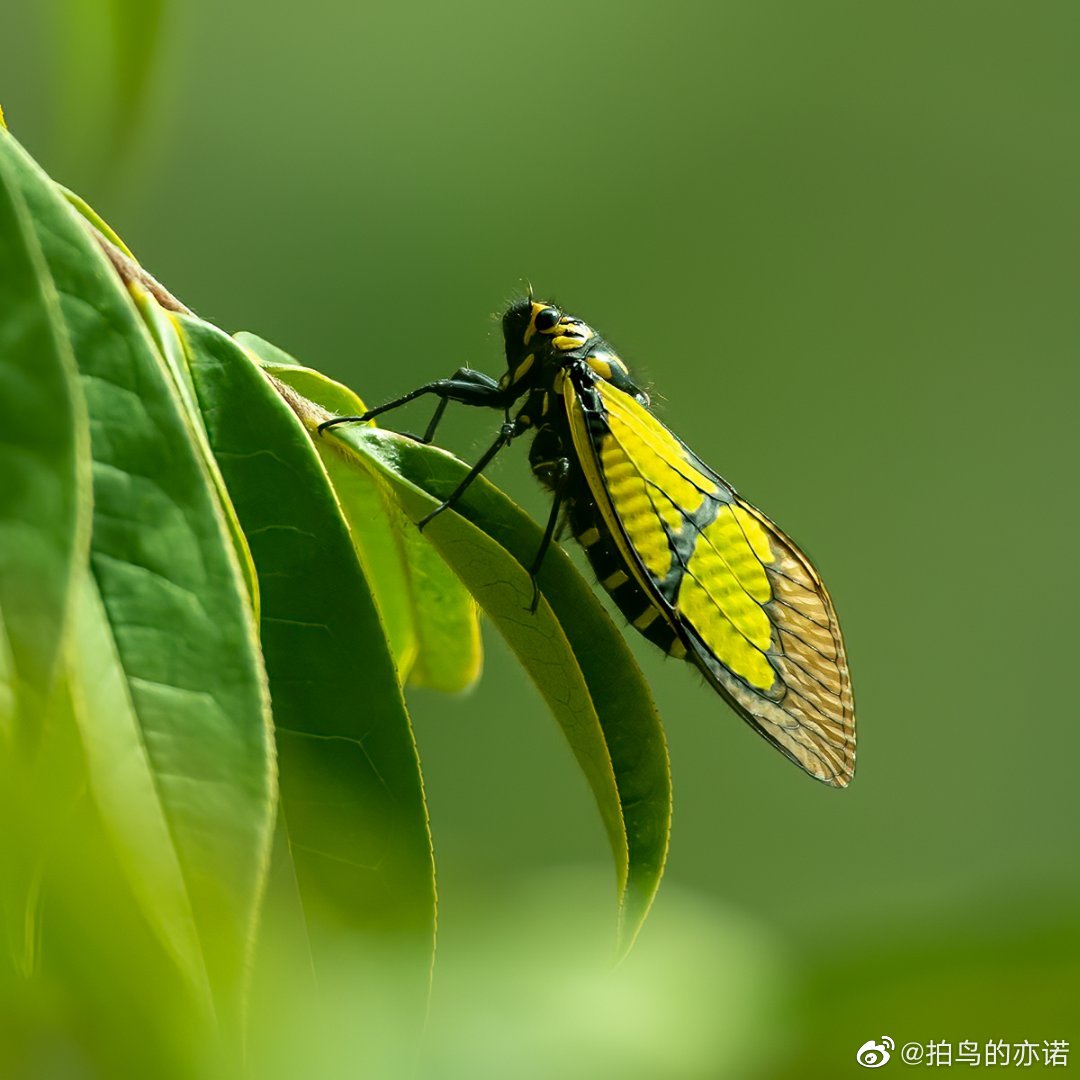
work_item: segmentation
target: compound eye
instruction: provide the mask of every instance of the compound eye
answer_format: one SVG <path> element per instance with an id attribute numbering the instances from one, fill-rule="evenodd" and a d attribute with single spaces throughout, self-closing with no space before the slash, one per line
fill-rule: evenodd
<path id="1" fill-rule="evenodd" d="M 545 308 L 536 315 L 535 324 L 536 329 L 541 332 L 549 331 L 557 325 L 561 317 L 560 312 L 554 308 Z"/>

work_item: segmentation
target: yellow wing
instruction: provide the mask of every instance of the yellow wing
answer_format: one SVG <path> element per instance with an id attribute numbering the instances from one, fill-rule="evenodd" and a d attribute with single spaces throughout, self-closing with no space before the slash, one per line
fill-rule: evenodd
<path id="1" fill-rule="evenodd" d="M 583 370 L 572 371 L 562 386 L 575 449 L 603 518 L 628 567 L 678 639 L 674 653 L 684 652 L 740 714 L 783 753 L 813 776 L 833 786 L 846 786 L 854 772 L 855 750 L 853 700 L 843 641 L 830 597 L 809 560 L 787 536 L 674 437 L 643 405 L 611 384 Z"/>

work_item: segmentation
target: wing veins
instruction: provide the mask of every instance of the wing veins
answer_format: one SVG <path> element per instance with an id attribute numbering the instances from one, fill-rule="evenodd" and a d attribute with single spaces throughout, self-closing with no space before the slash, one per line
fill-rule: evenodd
<path id="1" fill-rule="evenodd" d="M 839 734 L 842 739 L 846 739 L 843 723 L 832 718 L 795 687 L 787 684 L 789 691 L 796 697 L 801 699 L 822 721 L 839 729 Z M 808 721 L 814 722 L 814 726 L 820 731 L 822 735 L 827 737 L 827 733 L 822 729 L 820 724 L 814 721 L 812 717 L 807 717 Z"/>
<path id="2" fill-rule="evenodd" d="M 794 655 L 782 649 L 780 654 L 784 660 L 790 663 L 799 670 L 809 679 L 818 685 L 831 697 L 835 699 L 842 704 L 839 693 L 833 690 L 799 662 Z"/>
<path id="3" fill-rule="evenodd" d="M 646 479 L 646 484 L 657 488 L 671 504 L 683 517 L 685 522 L 701 537 L 722 561 L 739 587 L 751 601 L 764 610 L 764 604 L 752 594 L 731 566 L 724 554 L 709 537 L 705 529 L 695 525 L 691 516 L 661 487 Z M 719 519 L 719 512 L 731 504 L 721 502 L 719 510 L 713 522 Z M 757 562 L 765 568 L 759 558 Z M 750 551 L 757 557 L 750 545 Z M 687 565 L 683 564 L 685 570 Z"/>
<path id="4" fill-rule="evenodd" d="M 668 539 L 673 562 L 677 562 L 682 572 L 681 577 L 689 577 L 695 581 L 709 599 L 713 606 L 719 613 L 742 638 L 768 660 L 768 653 L 753 641 L 738 625 L 735 621 L 727 612 L 714 595 L 694 572 L 690 570 L 688 563 L 684 560 L 681 553 L 678 549 L 678 545 L 674 543 L 673 538 L 662 515 L 656 507 L 655 501 L 651 493 L 651 489 L 658 491 L 682 514 L 687 523 L 691 524 L 685 513 L 670 497 L 663 489 L 645 477 L 637 468 L 632 459 L 627 454 L 627 457 L 644 483 L 652 505 L 659 521 Z M 700 632 L 696 631 L 703 644 L 715 658 L 727 668 L 731 670 L 729 666 L 706 644 Z M 676 609 L 680 620 L 688 621 L 681 611 Z M 729 571 L 736 581 L 740 580 L 728 566 Z M 695 528 L 695 532 L 700 536 L 704 535 L 702 530 Z M 764 610 L 754 597 L 750 596 L 752 601 Z M 721 553 L 717 551 L 717 555 L 727 564 Z M 773 626 L 771 618 L 769 627 Z M 747 683 L 749 689 L 755 692 Z M 765 612 L 767 618 L 769 613 Z M 775 673 L 779 676 L 779 672 Z"/>
<path id="5" fill-rule="evenodd" d="M 787 574 L 773 563 L 767 564 L 767 572 L 773 573 L 789 582 L 794 586 L 813 596 L 820 596 L 819 588 L 815 586 L 809 586 Z"/>
<path id="6" fill-rule="evenodd" d="M 704 495 L 715 495 L 715 487 L 711 490 L 706 490 L 692 477 L 688 475 L 671 460 L 670 449 L 659 446 L 654 440 L 654 433 L 639 421 L 634 413 L 619 404 L 615 409 L 611 409 L 609 400 L 603 399 L 608 412 L 616 416 L 629 427 L 633 428 L 644 443 L 681 477 Z M 710 479 L 709 475 L 696 469 L 688 459 L 680 455 L 676 462 Z M 613 436 L 626 453 L 625 446 L 612 431 Z M 681 444 L 676 443 L 682 449 Z"/>
<path id="7" fill-rule="evenodd" d="M 839 667 L 838 660 L 840 653 L 838 652 L 836 657 L 829 657 L 811 643 L 806 641 L 796 633 L 785 627 L 777 625 L 777 629 L 780 634 L 786 634 L 795 639 L 808 649 L 815 653 L 823 659 Z"/>
<path id="8" fill-rule="evenodd" d="M 832 631 L 832 626 L 831 622 L 820 622 L 778 596 L 773 595 L 770 602 L 783 606 L 808 622 L 824 630 Z"/>

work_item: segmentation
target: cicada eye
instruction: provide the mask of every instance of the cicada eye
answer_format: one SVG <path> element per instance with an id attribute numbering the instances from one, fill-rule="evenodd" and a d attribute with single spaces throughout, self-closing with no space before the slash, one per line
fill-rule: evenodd
<path id="1" fill-rule="evenodd" d="M 557 325 L 561 317 L 560 312 L 554 308 L 545 308 L 536 315 L 535 326 L 538 331 L 543 332 L 549 331 Z"/>

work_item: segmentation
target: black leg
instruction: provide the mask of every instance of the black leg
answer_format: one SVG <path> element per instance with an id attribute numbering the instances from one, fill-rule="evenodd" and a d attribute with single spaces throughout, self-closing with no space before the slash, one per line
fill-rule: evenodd
<path id="1" fill-rule="evenodd" d="M 418 526 L 421 530 L 434 518 L 443 511 L 452 506 L 501 449 L 510 442 L 517 432 L 517 428 L 514 422 L 507 420 L 502 426 L 498 436 L 494 442 L 470 470 L 450 495 L 436 508 L 418 522 Z"/>
<path id="2" fill-rule="evenodd" d="M 496 381 L 483 373 L 464 368 L 458 370 L 453 377 L 426 384 L 409 393 L 357 416 L 340 416 L 320 423 L 317 429 L 320 434 L 329 428 L 343 423 L 364 422 L 384 413 L 400 407 L 426 394 L 435 394 L 442 399 L 423 441 L 429 441 L 442 416 L 446 402 L 453 400 L 471 406 L 504 408 L 510 405 L 522 391 L 518 389 L 502 389 Z"/>
<path id="3" fill-rule="evenodd" d="M 499 384 L 488 375 L 468 368 L 460 368 L 452 375 L 451 380 L 473 383 L 483 392 L 489 390 L 494 393 L 499 392 Z M 419 442 L 426 445 L 431 443 L 451 398 L 443 397 L 440 401 L 422 437 L 414 437 Z M 484 402 L 466 402 L 470 404 L 484 404 Z"/>
<path id="4" fill-rule="evenodd" d="M 443 398 L 439 402 L 429 423 L 422 437 L 417 440 L 423 444 L 430 444 L 433 440 L 435 432 L 444 414 L 449 403 L 449 398 Z"/>
<path id="5" fill-rule="evenodd" d="M 563 458 L 557 463 L 553 487 L 553 502 L 542 540 L 529 572 L 533 590 L 532 600 L 529 609 L 534 615 L 538 607 L 540 593 L 537 576 L 552 542 L 559 522 L 561 507 L 570 470 L 569 460 Z"/>

